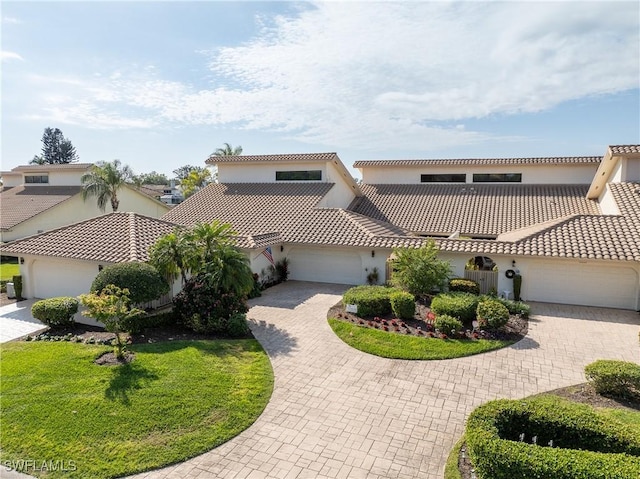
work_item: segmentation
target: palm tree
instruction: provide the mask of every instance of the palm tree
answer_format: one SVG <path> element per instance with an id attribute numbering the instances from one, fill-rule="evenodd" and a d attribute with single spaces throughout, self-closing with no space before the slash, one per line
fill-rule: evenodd
<path id="1" fill-rule="evenodd" d="M 233 147 L 228 143 L 224 143 L 224 147 L 216 149 L 212 156 L 236 156 L 241 154 L 243 150 L 242 146 Z"/>
<path id="2" fill-rule="evenodd" d="M 96 196 L 98 207 L 104 212 L 108 200 L 114 212 L 118 211 L 119 201 L 117 195 L 118 190 L 123 186 L 131 181 L 133 176 L 133 172 L 128 165 L 122 165 L 120 161 L 116 159 L 112 162 L 99 162 L 91 167 L 90 171 L 81 177 L 81 181 L 83 185 L 82 193 L 83 201 L 89 196 Z"/>
<path id="3" fill-rule="evenodd" d="M 190 231 L 190 240 L 197 248 L 201 252 L 202 258 L 202 264 L 210 263 L 216 256 L 216 250 L 225 244 L 232 244 L 232 238 L 236 233 L 228 223 L 222 223 L 218 220 L 215 220 L 211 223 L 197 223 L 195 227 Z"/>
<path id="4" fill-rule="evenodd" d="M 185 232 L 179 228 L 175 228 L 173 232 L 159 238 L 156 242 L 149 250 L 149 263 L 157 269 L 159 273 L 165 277 L 171 282 L 176 280 L 180 275 L 183 285 L 187 282 L 187 274 L 195 268 L 197 263 L 197 254 L 188 232 Z"/>
<path id="5" fill-rule="evenodd" d="M 205 271 L 218 290 L 225 292 L 232 292 L 239 296 L 245 296 L 250 292 L 254 284 L 253 276 L 248 257 L 237 247 L 231 243 L 222 243 L 216 248 L 214 256 L 209 262 L 205 264 Z"/>

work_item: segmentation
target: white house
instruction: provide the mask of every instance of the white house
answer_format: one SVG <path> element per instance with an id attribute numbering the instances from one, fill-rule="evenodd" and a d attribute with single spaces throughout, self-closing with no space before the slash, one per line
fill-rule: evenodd
<path id="1" fill-rule="evenodd" d="M 98 207 L 95 198 L 89 197 L 83 202 L 81 178 L 93 165 L 85 163 L 51 165 L 27 165 L 14 168 L 10 171 L 2 172 L 3 186 L 0 195 L 0 242 L 7 242 L 33 235 L 82 220 L 105 214 Z M 153 217 L 160 217 L 169 210 L 168 206 L 132 186 L 124 186 L 118 193 L 121 211 L 133 211 Z"/>
<path id="2" fill-rule="evenodd" d="M 381 283 L 385 281 L 387 260 L 395 247 L 419 247 L 428 237 L 436 240 L 443 258 L 449 260 L 456 276 L 471 274 L 464 266 L 479 259 L 497 267 L 492 277 L 498 293 L 513 291 L 512 281 L 505 273 L 517 269 L 523 277 L 521 297 L 528 300 L 611 307 L 640 310 L 640 145 L 609 147 L 604 157 L 359 161 L 354 165 L 362 171 L 363 183 L 358 185 L 335 153 L 211 157 L 206 163 L 218 165 L 219 183 L 211 184 L 162 216 L 167 228 L 173 224 L 188 226 L 217 219 L 231 224 L 238 233 L 238 245 L 249 255 L 253 271 L 259 273 L 271 264 L 263 251 L 268 247 L 274 260 L 289 259 L 291 279 L 354 284 L 363 284 L 375 267 Z M 78 245 L 59 246 L 64 252 L 50 250 L 49 243 L 60 240 L 44 234 L 10 244 L 10 253 L 42 264 L 46 272 L 25 268 L 29 293 L 36 296 L 54 293 L 39 286 L 46 278 L 50 283 L 56 267 L 45 263 L 58 257 L 81 262 L 69 252 Z M 66 227 L 55 233 L 64 236 Z"/>

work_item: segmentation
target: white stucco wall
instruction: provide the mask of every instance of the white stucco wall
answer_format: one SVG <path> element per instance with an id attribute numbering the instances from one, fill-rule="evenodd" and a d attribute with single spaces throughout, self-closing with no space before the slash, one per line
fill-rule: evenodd
<path id="1" fill-rule="evenodd" d="M 597 169 L 597 164 L 573 164 L 569 165 L 455 165 L 407 167 L 370 167 L 360 168 L 364 184 L 411 184 L 420 183 L 420 174 L 459 174 L 466 173 L 466 183 L 472 183 L 474 173 L 522 173 L 522 184 L 590 184 Z"/>
<path id="2" fill-rule="evenodd" d="M 623 181 L 634 182 L 640 182 L 640 159 L 626 159 L 622 160 L 624 172 L 623 177 Z"/>
<path id="3" fill-rule="evenodd" d="M 326 178 L 326 163 L 322 162 L 293 162 L 289 163 L 276 162 L 272 163 L 220 163 L 218 166 L 218 183 L 272 183 L 276 182 L 275 175 L 275 171 L 291 171 L 318 170 L 322 170 L 322 180 L 319 182 L 329 182 Z"/>
<path id="4" fill-rule="evenodd" d="M 609 184 L 606 184 L 604 190 L 601 194 L 600 198 L 598 199 L 598 203 L 601 210 L 602 214 L 609 215 L 619 215 L 620 212 L 609 186 Z"/>

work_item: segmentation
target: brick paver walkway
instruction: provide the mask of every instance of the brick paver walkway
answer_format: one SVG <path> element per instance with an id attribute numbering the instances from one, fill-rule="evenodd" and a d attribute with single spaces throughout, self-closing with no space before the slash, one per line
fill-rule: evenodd
<path id="1" fill-rule="evenodd" d="M 136 476 L 140 478 L 368 478 L 442 478 L 445 460 L 452 446 L 463 432 L 465 419 L 472 409 L 485 401 L 496 398 L 516 398 L 585 381 L 582 367 L 598 358 L 639 361 L 638 335 L 640 316 L 635 312 L 534 303 L 528 338 L 509 348 L 468 358 L 438 361 L 407 361 L 382 359 L 353 350 L 334 335 L 326 321 L 326 311 L 338 301 L 345 287 L 335 285 L 289 282 L 266 291 L 263 297 L 253 300 L 249 315 L 254 333 L 269 353 L 275 372 L 275 386 L 272 398 L 263 414 L 250 428 L 218 448 L 180 464 Z"/>

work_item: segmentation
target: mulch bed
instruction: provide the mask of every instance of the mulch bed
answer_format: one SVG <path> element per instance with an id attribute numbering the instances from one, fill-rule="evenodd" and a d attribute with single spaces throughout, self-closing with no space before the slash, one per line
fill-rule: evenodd
<path id="1" fill-rule="evenodd" d="M 430 337 L 446 337 L 436 333 L 433 320 L 429 319 L 430 313 L 429 298 L 416 301 L 416 311 L 413 319 L 407 320 L 399 320 L 391 313 L 383 316 L 371 317 L 361 317 L 356 314 L 346 312 L 342 302 L 339 302 L 328 311 L 328 318 L 334 318 L 355 324 L 359 326 L 407 335 Z M 528 319 L 512 315 L 505 327 L 498 331 L 474 331 L 470 328 L 453 337 L 449 335 L 450 339 L 494 339 L 518 341 L 524 338 L 528 331 Z"/>

